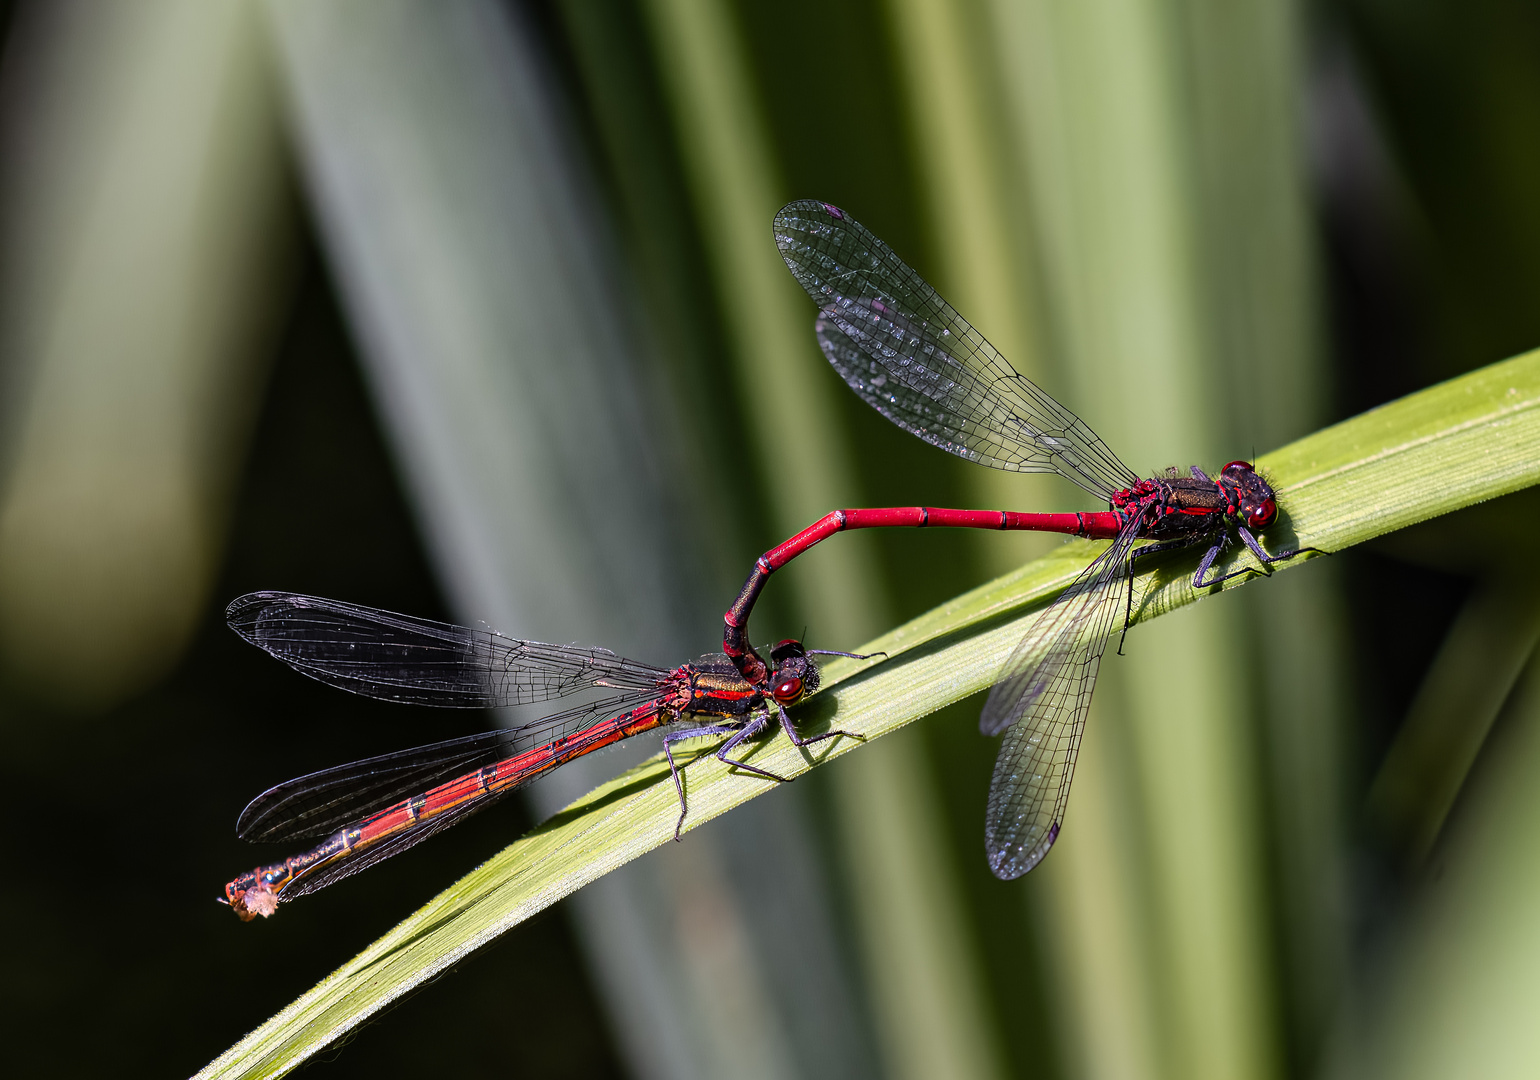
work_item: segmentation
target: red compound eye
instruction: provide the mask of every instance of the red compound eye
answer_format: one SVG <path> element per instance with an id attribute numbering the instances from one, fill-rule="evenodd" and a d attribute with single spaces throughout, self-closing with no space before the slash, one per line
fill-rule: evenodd
<path id="1" fill-rule="evenodd" d="M 1253 529 L 1265 529 L 1276 519 L 1277 511 L 1275 499 L 1269 498 L 1247 514 L 1247 524 Z"/>
<path id="2" fill-rule="evenodd" d="M 804 657 L 807 653 L 801 642 L 794 639 L 784 639 L 776 644 L 771 653 L 771 658 L 778 663 L 790 659 Z"/>
<path id="3" fill-rule="evenodd" d="M 797 701 L 803 695 L 803 679 L 793 676 L 777 681 L 772 690 L 772 694 L 776 701 L 782 704 L 791 704 Z"/>
<path id="4" fill-rule="evenodd" d="M 1238 469 L 1244 472 L 1250 472 L 1254 471 L 1252 466 L 1249 462 L 1237 460 L 1226 464 L 1220 472 L 1227 473 L 1234 469 Z"/>

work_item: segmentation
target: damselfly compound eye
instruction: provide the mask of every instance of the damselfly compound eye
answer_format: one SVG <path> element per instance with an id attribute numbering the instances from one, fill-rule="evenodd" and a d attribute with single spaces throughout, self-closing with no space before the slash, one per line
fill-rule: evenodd
<path id="1" fill-rule="evenodd" d="M 790 659 L 800 658 L 806 655 L 806 650 L 800 641 L 793 639 L 784 639 L 776 644 L 770 653 L 773 661 L 780 663 Z"/>
<path id="2" fill-rule="evenodd" d="M 774 686 L 772 692 L 774 699 L 781 704 L 791 704 L 797 701 L 803 695 L 803 679 L 794 676 L 780 680 Z"/>
<path id="3" fill-rule="evenodd" d="M 1248 513 L 1247 524 L 1253 529 L 1264 529 L 1271 525 L 1276 518 L 1277 512 L 1276 501 L 1269 497 Z"/>

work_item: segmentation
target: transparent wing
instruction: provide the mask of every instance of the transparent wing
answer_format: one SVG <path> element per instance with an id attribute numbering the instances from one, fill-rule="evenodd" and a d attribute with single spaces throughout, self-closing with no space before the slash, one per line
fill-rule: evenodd
<path id="1" fill-rule="evenodd" d="M 1018 372 L 965 320 L 883 242 L 837 207 L 808 199 L 787 204 L 773 221 L 778 248 L 792 273 L 821 309 L 815 329 L 825 356 L 856 393 L 894 423 L 931 444 L 972 461 L 1012 472 L 1056 472 L 1104 500 L 1139 480 L 1079 418 Z"/>
<path id="2" fill-rule="evenodd" d="M 1130 527 L 1044 612 L 1009 659 L 986 704 L 980 725 L 986 734 L 1005 732 L 988 795 L 985 836 L 988 862 L 998 878 L 1009 880 L 1027 873 L 1047 854 L 1060 831 L 1086 716 L 1106 642 L 1124 611 L 1128 561 L 1137 533 Z"/>
<path id="3" fill-rule="evenodd" d="M 301 871 L 281 896 L 286 901 L 311 893 L 411 848 L 502 799 L 551 767 L 554 759 L 546 755 L 529 763 L 526 772 L 499 780 L 501 786 L 443 810 L 362 851 L 353 850 L 347 856 Z M 508 754 L 493 754 L 473 762 L 470 769 L 457 772 L 446 768 L 437 783 L 443 783 L 500 760 L 503 756 L 516 755 L 593 725 L 603 716 L 613 716 L 624 709 L 617 707 L 635 704 L 634 699 L 615 699 L 569 710 L 503 734 L 512 737 L 504 746 Z M 400 799 L 377 802 L 370 812 L 388 807 Z M 662 708 L 655 703 L 638 708 L 633 715 Z M 361 819 L 337 825 L 361 824 Z M 448 749 L 452 744 L 439 744 Z"/>
<path id="4" fill-rule="evenodd" d="M 647 701 L 652 695 L 635 692 L 585 704 L 516 728 L 496 730 L 369 758 L 326 769 L 279 784 L 251 800 L 237 821 L 237 835 L 245 840 L 286 842 L 320 837 L 357 823 L 374 813 L 447 782 L 508 758 L 520 756 Z M 434 822 L 424 822 L 424 831 L 411 842 L 425 838 Z"/>
<path id="5" fill-rule="evenodd" d="M 478 630 L 326 599 L 281 592 L 257 592 L 235 599 L 226 610 L 227 623 L 243 638 L 312 678 L 359 695 L 390 701 L 460 708 L 498 707 L 550 700 L 596 686 L 641 692 L 655 688 L 668 670 L 626 659 L 607 650 L 506 638 L 489 630 Z"/>

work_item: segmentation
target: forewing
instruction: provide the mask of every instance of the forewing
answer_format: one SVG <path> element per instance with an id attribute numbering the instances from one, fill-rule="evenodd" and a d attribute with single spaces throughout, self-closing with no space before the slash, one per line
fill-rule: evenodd
<path id="1" fill-rule="evenodd" d="M 856 393 L 890 420 L 925 441 L 964 458 L 1007 471 L 1057 473 L 1104 499 L 1139 480 L 1081 420 L 1016 370 L 924 280 L 877 237 L 836 207 L 809 200 L 788 203 L 775 217 L 776 242 L 789 269 L 821 309 L 815 330 L 826 357 Z"/>
<path id="2" fill-rule="evenodd" d="M 226 610 L 227 622 L 239 635 L 304 674 L 335 687 L 380 700 L 439 706 L 469 708 L 497 707 L 551 700 L 595 686 L 638 691 L 652 689 L 667 675 L 666 670 L 623 658 L 607 650 L 512 639 L 498 634 L 331 600 L 283 592 L 259 592 L 237 598 Z"/>
<path id="3" fill-rule="evenodd" d="M 495 730 L 369 758 L 326 769 L 279 784 L 256 797 L 243 810 L 237 822 L 237 835 L 245 840 L 286 842 L 320 837 L 355 824 L 381 810 L 504 759 L 516 757 L 642 703 L 649 695 L 625 694 L 565 710 L 517 728 Z"/>
<path id="4" fill-rule="evenodd" d="M 1107 641 L 1125 610 L 1126 563 L 1136 535 L 1129 528 L 1043 614 L 1008 661 L 987 702 L 980 725 L 987 734 L 1005 732 L 989 790 L 985 830 L 987 859 L 996 876 L 1008 880 L 1027 873 L 1045 856 L 1057 838 L 1065 810 L 1086 715 Z"/>

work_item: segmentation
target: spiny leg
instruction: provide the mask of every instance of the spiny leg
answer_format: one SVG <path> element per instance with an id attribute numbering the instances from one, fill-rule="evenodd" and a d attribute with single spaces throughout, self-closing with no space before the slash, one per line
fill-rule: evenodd
<path id="1" fill-rule="evenodd" d="M 767 714 L 761 714 L 725 742 L 716 752 L 715 756 L 725 764 L 780 783 L 788 783 L 789 779 L 759 767 L 725 756 L 748 739 L 763 733 L 769 727 Z"/>
<path id="2" fill-rule="evenodd" d="M 833 730 L 805 739 L 798 734 L 785 707 L 778 702 L 774 704 L 778 712 L 781 726 L 793 745 L 800 749 L 824 740 L 840 736 L 846 736 L 864 741 L 866 736 L 853 732 L 841 730 Z"/>
<path id="3" fill-rule="evenodd" d="M 1244 526 L 1237 526 L 1237 531 L 1246 546 L 1262 565 L 1261 567 L 1247 566 L 1207 581 L 1202 580 L 1204 574 L 1211 566 L 1218 553 L 1220 545 L 1211 550 L 1200 565 L 1193 580 L 1194 588 L 1208 588 L 1244 574 L 1259 574 L 1272 575 L 1271 564 L 1289 559 L 1305 552 L 1329 553 L 1315 547 L 1304 547 L 1270 555 L 1263 549 L 1252 532 Z"/>
<path id="4" fill-rule="evenodd" d="M 1322 549 L 1308 546 L 1281 552 L 1275 555 L 1270 555 L 1261 548 L 1260 544 L 1250 530 L 1244 526 L 1238 526 L 1238 531 L 1244 543 L 1263 564 L 1268 565 L 1295 557 L 1306 552 L 1313 552 L 1323 554 L 1330 554 Z"/>
<path id="5" fill-rule="evenodd" d="M 1120 635 L 1119 645 L 1117 655 L 1124 655 L 1123 648 L 1127 632 L 1131 624 L 1132 610 L 1132 599 L 1134 590 L 1135 564 L 1135 558 L 1140 552 L 1132 552 L 1127 560 L 1127 577 L 1125 618 Z"/>
<path id="6" fill-rule="evenodd" d="M 1168 541 L 1147 545 L 1132 552 L 1128 557 L 1127 564 L 1128 587 L 1126 597 L 1125 618 L 1120 636 L 1118 655 L 1124 655 L 1123 646 L 1127 632 L 1131 625 L 1133 589 L 1135 573 L 1135 560 L 1141 557 L 1190 547 L 1202 542 L 1202 537 L 1195 537 L 1182 540 Z M 1221 545 L 1215 545 L 1205 557 L 1204 565 L 1211 563 L 1218 553 Z"/>
<path id="7" fill-rule="evenodd" d="M 737 723 L 726 723 L 671 732 L 663 738 L 663 745 L 681 808 L 676 825 L 674 840 L 680 841 L 682 826 L 687 814 L 687 803 L 683 789 L 680 769 L 672 754 L 673 744 L 695 738 L 733 735 L 726 745 L 734 745 L 742 740 L 754 725 L 743 726 Z M 763 730 L 764 725 L 761 720 L 758 729 Z"/>
<path id="8" fill-rule="evenodd" d="M 1212 567 L 1225 546 L 1222 542 L 1214 544 L 1201 561 L 1192 580 L 1193 588 L 1198 589 L 1208 588 L 1240 575 L 1259 572 L 1257 568 L 1248 566 L 1205 582 L 1204 577 Z"/>
<path id="9" fill-rule="evenodd" d="M 1194 576 L 1193 583 L 1194 588 L 1203 589 L 1212 587 L 1239 576 L 1254 574 L 1261 574 L 1268 577 L 1268 570 L 1252 566 L 1247 566 L 1206 581 L 1201 579 L 1201 573 L 1208 569 L 1208 565 L 1200 566 L 1199 574 Z"/>

